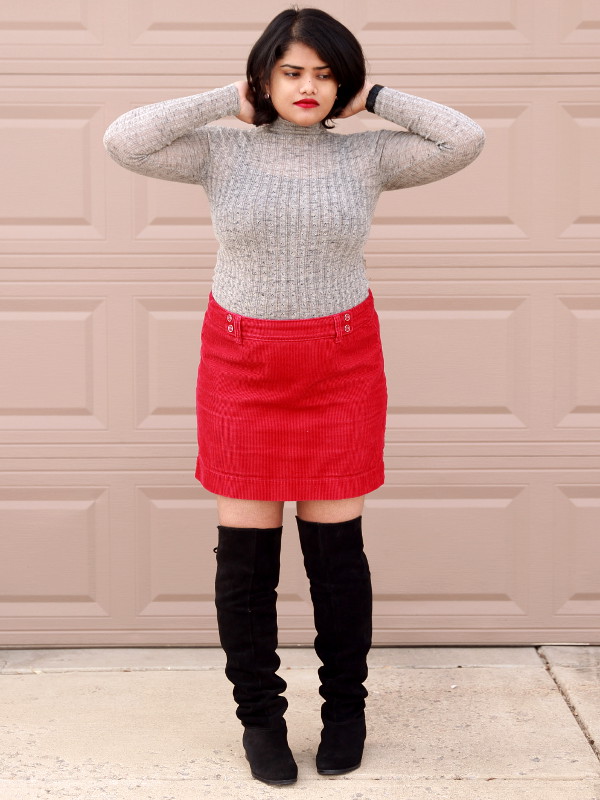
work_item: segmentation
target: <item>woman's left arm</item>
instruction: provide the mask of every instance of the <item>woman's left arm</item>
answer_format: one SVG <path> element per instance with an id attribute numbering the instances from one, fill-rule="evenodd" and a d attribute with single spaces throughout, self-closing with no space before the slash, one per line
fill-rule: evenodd
<path id="1" fill-rule="evenodd" d="M 392 190 L 426 184 L 446 177 L 464 168 L 478 156 L 485 144 L 485 133 L 479 124 L 464 114 L 450 107 L 387 87 L 377 89 L 375 99 L 370 104 L 373 112 L 387 120 L 406 128 L 407 131 L 380 130 L 378 140 L 379 168 L 383 190 Z"/>

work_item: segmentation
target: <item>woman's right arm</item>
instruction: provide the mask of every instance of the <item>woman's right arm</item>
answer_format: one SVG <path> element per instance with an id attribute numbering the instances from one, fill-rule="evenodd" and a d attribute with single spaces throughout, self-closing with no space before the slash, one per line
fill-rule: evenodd
<path id="1" fill-rule="evenodd" d="M 109 154 L 119 165 L 145 176 L 188 183 L 201 183 L 207 165 L 210 152 L 207 123 L 229 115 L 236 115 L 240 112 L 241 100 L 237 85 L 232 83 L 224 87 L 198 94 L 142 106 L 122 114 L 107 129 L 103 138 L 104 145 Z"/>

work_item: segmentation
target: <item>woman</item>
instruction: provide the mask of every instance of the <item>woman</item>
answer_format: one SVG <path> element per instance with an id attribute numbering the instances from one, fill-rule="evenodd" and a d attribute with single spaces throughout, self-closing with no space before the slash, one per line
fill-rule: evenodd
<path id="1" fill-rule="evenodd" d="M 371 645 L 372 584 L 361 531 L 364 496 L 384 483 L 383 456 L 387 395 L 378 319 L 364 268 L 363 249 L 380 192 L 435 182 L 473 162 L 484 144 L 484 133 L 477 123 L 451 108 L 367 81 L 362 46 L 347 28 L 322 10 L 292 7 L 275 16 L 251 50 L 246 79 L 193 96 L 151 104 L 125 113 L 108 128 L 103 142 L 118 164 L 147 176 L 202 185 L 207 192 L 219 248 L 212 287 L 202 329 L 197 389 L 198 455 L 195 477 L 216 496 L 219 515 L 215 596 L 220 640 L 227 656 L 226 670 L 244 729 L 242 742 L 254 777 L 272 785 L 294 783 L 298 770 L 287 741 L 285 682 L 278 674 L 276 603 L 284 500 L 297 500 L 297 525 L 314 608 L 323 726 L 315 763 L 320 774 L 343 774 L 360 766 L 366 734 L 365 713 L 367 654 Z M 378 129 L 341 136 L 330 133 L 331 121 L 366 110 L 407 130 Z M 206 124 L 230 114 L 254 127 L 244 129 Z"/>

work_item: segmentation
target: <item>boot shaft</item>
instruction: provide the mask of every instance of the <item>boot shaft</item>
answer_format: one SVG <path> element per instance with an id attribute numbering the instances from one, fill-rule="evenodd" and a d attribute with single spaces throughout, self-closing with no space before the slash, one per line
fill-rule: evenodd
<path id="1" fill-rule="evenodd" d="M 288 686 L 276 672 L 281 663 L 276 651 L 278 640 L 276 603 L 277 597 L 276 588 L 279 582 L 282 527 L 269 529 L 239 528 L 218 525 L 217 566 L 215 580 L 215 602 L 220 642 L 226 656 L 225 674 L 233 684 L 233 697 L 238 706 L 236 713 L 244 725 L 269 727 L 278 724 L 287 707 L 287 700 L 280 695 Z"/>
<path id="2" fill-rule="evenodd" d="M 315 628 L 317 633 L 314 643 L 315 651 L 323 664 L 318 671 L 321 683 L 319 691 L 324 700 L 321 710 L 323 720 L 339 722 L 361 718 L 364 714 L 365 702 L 368 692 L 363 685 L 368 675 L 367 658 L 372 642 L 372 596 L 371 577 L 362 537 L 362 517 L 339 523 L 324 523 L 305 521 L 296 516 L 306 572 L 310 582 L 310 591 L 313 604 Z"/>

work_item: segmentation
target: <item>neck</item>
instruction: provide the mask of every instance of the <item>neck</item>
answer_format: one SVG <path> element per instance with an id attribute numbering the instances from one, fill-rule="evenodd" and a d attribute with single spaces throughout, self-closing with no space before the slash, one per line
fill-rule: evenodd
<path id="1" fill-rule="evenodd" d="M 308 136 L 322 134 L 329 132 L 318 122 L 309 126 L 303 126 L 294 122 L 290 121 L 278 116 L 275 121 L 266 127 L 273 133 L 282 134 L 294 134 Z"/>

